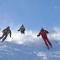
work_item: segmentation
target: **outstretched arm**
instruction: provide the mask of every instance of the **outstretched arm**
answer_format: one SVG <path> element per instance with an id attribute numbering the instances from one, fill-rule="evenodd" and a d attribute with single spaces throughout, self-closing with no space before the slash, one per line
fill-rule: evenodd
<path id="1" fill-rule="evenodd" d="M 40 36 L 40 32 L 37 36 L 38 38 Z"/>
<path id="2" fill-rule="evenodd" d="M 20 29 L 22 28 L 18 29 L 18 31 L 22 30 Z"/>
<path id="3" fill-rule="evenodd" d="M 46 30 L 45 31 L 46 33 L 50 33 Z"/>

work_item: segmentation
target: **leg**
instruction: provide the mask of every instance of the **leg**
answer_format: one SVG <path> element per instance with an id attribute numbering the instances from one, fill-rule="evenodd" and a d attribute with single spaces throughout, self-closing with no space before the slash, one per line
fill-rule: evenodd
<path id="1" fill-rule="evenodd" d="M 4 33 L 0 38 L 1 40 L 4 36 Z"/>
<path id="2" fill-rule="evenodd" d="M 47 41 L 51 47 L 52 47 L 52 46 L 51 42 L 47 39 Z"/>
<path id="3" fill-rule="evenodd" d="M 44 39 L 45 44 L 49 50 L 49 46 L 46 39 Z"/>
<path id="4" fill-rule="evenodd" d="M 7 35 L 5 35 L 5 36 L 2 40 L 2 42 L 6 39 Z"/>

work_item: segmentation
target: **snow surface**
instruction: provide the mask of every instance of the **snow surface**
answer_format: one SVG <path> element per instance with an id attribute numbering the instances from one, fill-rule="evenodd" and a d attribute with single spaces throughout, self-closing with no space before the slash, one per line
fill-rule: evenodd
<path id="1" fill-rule="evenodd" d="M 60 33 L 56 32 L 49 34 L 48 36 L 53 46 L 53 48 L 51 48 L 48 50 L 44 43 L 44 42 L 40 36 L 39 38 L 35 35 L 37 35 L 37 32 L 27 31 L 26 32 L 24 35 L 19 33 L 20 32 L 17 32 L 13 31 L 12 36 L 12 37 L 11 39 L 8 35 L 8 37 L 2 44 L 0 40 L 0 60 L 60 60 Z M 0 33 L 0 37 L 2 34 L 3 33 Z"/>

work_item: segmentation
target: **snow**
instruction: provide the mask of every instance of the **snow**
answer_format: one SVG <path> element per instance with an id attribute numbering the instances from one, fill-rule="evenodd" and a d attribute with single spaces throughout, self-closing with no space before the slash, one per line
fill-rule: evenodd
<path id="1" fill-rule="evenodd" d="M 49 38 L 53 46 L 53 48 L 51 48 L 48 50 L 44 43 L 44 42 L 41 37 L 38 37 L 35 35 L 39 34 L 37 32 L 27 31 L 26 32 L 24 35 L 19 33 L 20 32 L 13 31 L 12 33 L 12 37 L 11 39 L 8 35 L 8 37 L 2 44 L 0 40 L 0 60 L 60 60 L 60 39 L 59 41 L 60 37 L 59 39 L 60 35 L 60 31 L 59 33 L 57 32 L 52 33 L 48 35 Z"/>

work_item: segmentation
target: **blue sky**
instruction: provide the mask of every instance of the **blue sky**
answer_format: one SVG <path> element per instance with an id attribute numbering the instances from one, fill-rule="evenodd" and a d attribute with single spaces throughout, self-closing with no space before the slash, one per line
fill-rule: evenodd
<path id="1" fill-rule="evenodd" d="M 19 25 L 24 24 L 27 29 L 38 30 L 42 28 L 40 27 L 47 27 L 48 29 L 52 29 L 54 27 L 59 27 L 60 25 L 60 0 L 0 0 L 0 28 L 5 27 L 9 25 L 12 27 L 10 28 L 16 29 L 14 28 L 18 28 L 18 26 L 21 26 Z"/>

